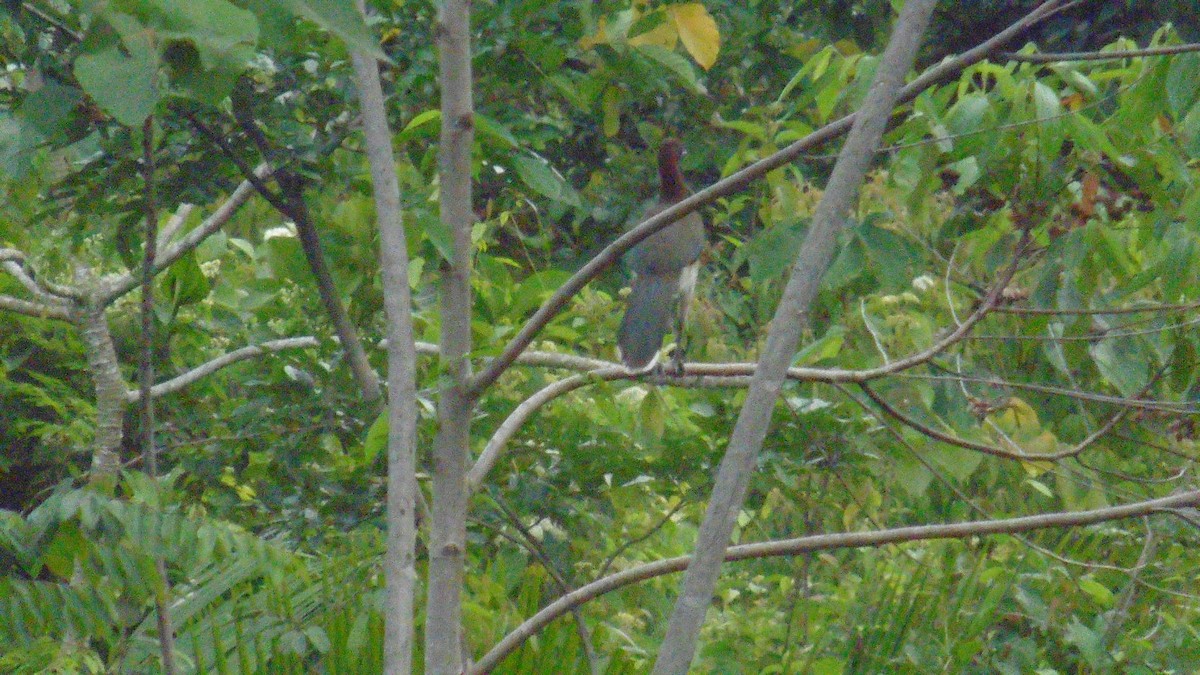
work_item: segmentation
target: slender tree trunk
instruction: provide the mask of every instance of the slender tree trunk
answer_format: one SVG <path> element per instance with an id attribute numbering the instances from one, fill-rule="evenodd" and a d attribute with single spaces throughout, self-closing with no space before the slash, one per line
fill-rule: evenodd
<path id="1" fill-rule="evenodd" d="M 439 47 L 442 108 L 442 126 L 439 161 L 441 218 L 453 234 L 453 256 L 442 275 L 441 302 L 441 362 L 443 378 L 439 408 L 439 428 L 434 447 L 433 492 L 426 633 L 426 672 L 430 675 L 456 675 L 463 671 L 461 611 L 468 492 L 465 477 L 467 467 L 473 399 L 468 393 L 470 375 L 471 319 L 472 219 L 471 152 L 473 140 L 473 111 L 470 54 L 470 0 L 444 0 L 440 6 L 437 31 Z"/>
<path id="2" fill-rule="evenodd" d="M 773 410 L 800 337 L 807 313 L 823 276 L 833 257 L 837 236 L 854 201 L 883 132 L 936 1 L 932 0 L 909 0 L 905 4 L 864 105 L 859 112 L 828 183 L 773 320 L 765 346 L 719 471 L 705 518 L 698 535 L 695 554 L 689 566 L 653 672 L 659 675 L 684 675 L 693 660 L 697 640 L 721 567 L 737 515 L 743 505 L 751 473 L 771 421 Z"/>
<path id="3" fill-rule="evenodd" d="M 412 671 L 414 597 L 416 577 L 414 554 L 416 527 L 414 516 L 416 485 L 416 356 L 412 319 L 412 302 L 408 276 L 407 246 L 400 205 L 400 195 L 378 64 L 374 58 L 356 51 L 352 56 L 361 107 L 368 159 L 370 164 L 380 241 L 380 254 L 388 343 L 388 428 L 387 549 L 384 565 L 387 589 L 385 617 L 384 670 L 388 675 L 406 675 Z M 359 12 L 364 12 L 364 1 L 357 0 Z"/>

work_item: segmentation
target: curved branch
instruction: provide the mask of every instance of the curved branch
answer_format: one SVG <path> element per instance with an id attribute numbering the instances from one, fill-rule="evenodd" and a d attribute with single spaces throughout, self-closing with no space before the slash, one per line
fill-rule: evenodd
<path id="1" fill-rule="evenodd" d="M 467 475 L 468 490 L 476 489 L 501 455 L 510 440 L 533 414 L 551 400 L 596 381 L 634 378 L 639 376 L 616 364 L 568 355 L 540 352 L 536 356 L 521 354 L 516 361 L 565 368 L 575 368 L 600 363 L 603 367 L 584 373 L 573 375 L 548 385 L 520 403 L 497 429 Z M 874 369 L 851 371 L 791 368 L 787 375 L 789 379 L 832 382 L 855 382 L 859 384 L 925 363 L 965 337 L 999 300 L 1003 291 L 1015 272 L 1021 258 L 1020 253 L 1028 239 L 1027 233 L 1018 244 L 1016 256 L 977 309 L 945 337 L 926 350 Z M 657 383 L 697 387 L 746 386 L 757 364 L 685 364 L 683 376 L 655 375 L 649 380 Z M 823 373 L 826 377 L 810 377 L 814 373 Z"/>
<path id="2" fill-rule="evenodd" d="M 904 414 L 879 395 L 865 383 L 858 383 L 864 394 L 869 398 L 890 417 L 932 439 L 959 447 L 1002 458 L 1024 461 L 1054 461 L 1077 456 L 1107 434 L 1128 415 L 1132 408 L 1126 407 L 1122 409 L 1097 430 L 1075 445 L 1068 449 L 1052 453 L 1027 453 L 1016 446 L 1020 452 L 1007 450 L 994 446 L 965 439 L 936 430 Z"/>
<path id="3" fill-rule="evenodd" d="M 62 305 L 67 302 L 64 298 L 56 296 L 45 289 L 28 271 L 21 263 L 13 260 L 5 260 L 0 266 L 13 277 L 39 302 L 54 305 Z"/>
<path id="4" fill-rule="evenodd" d="M 178 391 L 223 368 L 245 360 L 275 352 L 291 349 L 314 347 L 318 345 L 316 338 L 308 336 L 269 341 L 241 348 L 217 357 L 178 376 L 153 386 L 151 390 L 151 397 L 155 398 Z M 140 398 L 138 390 L 128 390 L 125 395 L 125 399 L 130 402 L 137 402 Z"/>
<path id="5" fill-rule="evenodd" d="M 505 347 L 502 352 L 473 378 L 468 393 L 475 398 L 514 363 L 518 355 L 527 348 L 534 338 L 567 304 L 572 297 L 595 277 L 614 264 L 633 246 L 682 217 L 722 197 L 739 192 L 769 172 L 791 163 L 812 148 L 846 133 L 852 126 L 856 114 L 851 113 L 800 139 L 783 149 L 740 170 L 681 201 L 622 235 L 590 260 L 547 299 Z M 900 90 L 897 103 L 909 102 L 926 89 L 953 77 L 968 67 L 979 62 L 1024 31 L 1060 11 L 1065 0 L 1049 0 L 999 33 L 975 47 L 930 69 Z"/>
<path id="6" fill-rule="evenodd" d="M 515 408 L 493 434 L 482 452 L 466 476 L 467 488 L 474 492 L 494 465 L 511 439 L 530 417 L 545 404 L 558 397 L 596 381 L 615 379 L 628 376 L 628 372 L 624 367 L 615 366 L 608 369 L 573 375 L 548 385 L 523 401 Z"/>
<path id="7" fill-rule="evenodd" d="M 44 280 L 36 279 L 36 274 L 28 265 L 25 253 L 17 249 L 5 248 L 0 248 L 0 265 L 13 276 L 33 295 L 40 301 L 48 303 L 62 303 L 72 300 L 82 300 L 84 295 L 74 288 L 60 285 Z"/>
<path id="8" fill-rule="evenodd" d="M 166 247 L 156 259 L 153 271 L 157 274 L 176 262 L 187 253 L 193 250 L 208 237 L 222 228 L 236 212 L 254 193 L 253 186 L 247 181 L 243 181 L 214 213 L 176 242 Z M 129 292 L 137 286 L 139 282 L 130 272 L 105 279 L 106 288 L 97 295 L 96 302 L 98 306 L 107 306 L 117 298 Z M 269 172 L 268 167 L 261 165 L 255 169 L 256 176 L 266 176 Z"/>
<path id="9" fill-rule="evenodd" d="M 1005 519 L 976 521 L 938 525 L 913 526 L 874 531 L 818 535 L 730 547 L 724 560 L 730 561 L 794 555 L 816 551 L 849 548 L 877 547 L 889 544 L 942 539 L 957 539 L 987 535 L 1023 533 L 1043 529 L 1076 527 L 1167 512 L 1182 508 L 1200 506 L 1200 490 L 1192 490 L 1178 495 L 1087 511 L 1059 512 Z M 590 600 L 629 585 L 686 569 L 691 558 L 683 556 L 637 566 L 597 580 L 557 599 L 512 631 L 479 660 L 469 672 L 485 673 L 494 668 L 526 640 L 555 619 Z"/>

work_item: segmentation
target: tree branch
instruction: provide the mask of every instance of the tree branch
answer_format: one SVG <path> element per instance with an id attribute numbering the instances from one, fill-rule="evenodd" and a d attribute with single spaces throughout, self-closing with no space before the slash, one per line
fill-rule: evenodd
<path id="1" fill-rule="evenodd" d="M 959 447 L 1002 458 L 1024 461 L 1054 461 L 1077 456 L 1090 447 L 1109 432 L 1128 415 L 1132 408 L 1126 407 L 1108 419 L 1104 425 L 1071 448 L 1053 453 L 1027 453 L 1017 445 L 1017 451 L 1010 451 L 994 446 L 965 439 L 933 429 L 902 413 L 874 391 L 867 383 L 859 383 L 860 389 L 885 413 L 899 422 L 932 439 Z"/>
<path id="2" fill-rule="evenodd" d="M 633 246 L 682 217 L 718 199 L 741 191 L 771 171 L 791 163 L 813 148 L 846 133 L 854 122 L 856 113 L 852 113 L 826 125 L 783 149 L 740 170 L 679 202 L 627 232 L 606 247 L 582 267 L 539 307 L 497 357 L 487 364 L 471 382 L 469 393 L 475 398 L 514 363 L 517 357 L 552 319 L 565 308 L 570 299 L 589 282 L 615 263 Z M 929 70 L 901 89 L 897 102 L 909 102 L 930 87 L 952 78 L 968 67 L 979 62 L 1022 33 L 1058 12 L 1066 0 L 1049 0 L 996 35 L 955 58 L 947 60 Z"/>
<path id="3" fill-rule="evenodd" d="M 315 337 L 308 336 L 267 341 L 259 344 L 244 347 L 217 357 L 182 374 L 153 386 L 150 391 L 151 398 L 156 398 L 176 392 L 221 369 L 236 363 L 283 350 L 314 347 L 319 344 Z M 142 398 L 138 390 L 127 390 L 124 397 L 127 402 L 134 403 Z"/>
<path id="4" fill-rule="evenodd" d="M 1190 43 L 1163 47 L 1129 50 L 1121 50 L 1090 52 L 1038 53 L 1025 54 L 1016 52 L 1001 52 L 1000 57 L 1010 61 L 1036 64 L 1076 61 L 1105 61 L 1180 54 L 1200 51 L 1200 44 Z"/>
<path id="5" fill-rule="evenodd" d="M 247 181 L 243 181 L 217 210 L 197 227 L 191 230 L 178 241 L 166 247 L 156 259 L 154 273 L 159 273 L 173 264 L 225 225 L 254 192 L 253 186 Z M 105 279 L 105 288 L 97 294 L 97 303 L 101 306 L 106 306 L 130 291 L 138 285 L 138 280 L 129 272 Z M 257 176 L 265 176 L 270 172 L 265 165 L 261 165 L 253 172 Z"/>
<path id="6" fill-rule="evenodd" d="M 46 318 L 67 321 L 72 320 L 71 312 L 66 308 L 61 306 L 53 306 L 17 298 L 0 293 L 0 310 L 7 311 L 35 318 Z"/>
<path id="7" fill-rule="evenodd" d="M 825 550 L 873 547 L 909 542 L 1022 533 L 1045 529 L 1079 527 L 1105 522 L 1170 512 L 1182 508 L 1200 506 L 1200 489 L 1166 497 L 1087 511 L 1059 512 L 1005 519 L 974 521 L 937 525 L 912 526 L 873 531 L 818 535 L 775 541 L 733 546 L 725 553 L 724 560 L 732 561 L 796 555 Z M 469 672 L 473 674 L 485 673 L 497 667 L 504 658 L 515 651 L 522 643 L 554 620 L 586 602 L 629 585 L 686 569 L 692 559 L 686 556 L 657 561 L 624 570 L 586 585 L 554 601 L 508 634 L 477 662 Z"/>

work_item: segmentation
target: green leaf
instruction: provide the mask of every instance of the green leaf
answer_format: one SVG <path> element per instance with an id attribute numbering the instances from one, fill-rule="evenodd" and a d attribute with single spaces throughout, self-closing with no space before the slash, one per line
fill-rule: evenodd
<path id="1" fill-rule="evenodd" d="M 681 55 L 662 46 L 653 44 L 647 44 L 636 47 L 643 55 L 665 67 L 692 91 L 703 93 L 704 89 L 700 84 L 696 74 L 690 62 Z"/>
<path id="2" fill-rule="evenodd" d="M 368 430 L 361 447 L 361 454 L 360 459 L 364 465 L 371 465 L 379 453 L 387 448 L 388 442 L 388 433 L 389 427 L 388 412 L 385 408 L 377 417 Z"/>
<path id="3" fill-rule="evenodd" d="M 1112 606 L 1114 598 L 1112 591 L 1102 584 L 1089 577 L 1085 577 L 1080 579 L 1078 583 L 1081 590 L 1092 598 L 1100 605 L 1107 608 Z"/>
<path id="4" fill-rule="evenodd" d="M 825 335 L 801 349 L 793 360 L 793 365 L 811 365 L 827 359 L 832 359 L 840 353 L 845 339 L 845 327 L 835 324 Z"/>
<path id="5" fill-rule="evenodd" d="M 1195 85 L 1200 79 L 1200 54 L 1196 53 L 1179 54 L 1171 59 L 1166 81 L 1167 103 L 1172 114 L 1178 118 L 1191 109 L 1200 97 L 1200 89 Z"/>
<path id="6" fill-rule="evenodd" d="M 922 265 L 922 256 L 909 241 L 894 231 L 865 222 L 857 229 L 858 236 L 865 245 L 867 253 L 873 263 L 873 271 L 884 289 L 907 289 L 912 279 L 916 277 Z"/>
<path id="7" fill-rule="evenodd" d="M 181 258 L 167 270 L 161 282 L 166 294 L 171 300 L 175 308 L 197 303 L 205 299 L 212 288 L 203 273 L 198 263 L 194 252 L 190 252 Z"/>
<path id="8" fill-rule="evenodd" d="M 556 201 L 579 208 L 581 204 L 578 194 L 559 174 L 544 161 L 539 158 L 528 156 L 516 156 L 513 160 L 514 167 L 518 175 L 524 183 L 542 195 Z"/>
<path id="9" fill-rule="evenodd" d="M 746 244 L 740 252 L 749 263 L 751 279 L 757 283 L 781 277 L 794 263 L 802 243 L 808 220 L 801 219 L 785 223 L 773 224 L 756 235 Z"/>
<path id="10" fill-rule="evenodd" d="M 403 142 L 413 136 L 418 130 L 435 121 L 440 121 L 441 117 L 441 111 L 437 109 L 431 109 L 420 113 L 412 118 L 397 136 L 397 142 Z"/>
<path id="11" fill-rule="evenodd" d="M 602 107 L 602 126 L 605 136 L 610 137 L 614 136 L 619 132 L 620 122 L 620 92 L 616 87 L 610 86 L 604 90 L 601 103 Z"/>
<path id="12" fill-rule="evenodd" d="M 642 430 L 652 438 L 661 439 L 665 431 L 666 406 L 659 388 L 652 388 L 642 399 L 638 413 Z"/>
<path id="13" fill-rule="evenodd" d="M 107 113 L 125 126 L 138 127 L 153 112 L 162 94 L 158 76 L 159 58 L 146 32 L 123 31 L 131 37 L 128 41 L 122 40 L 120 45 L 115 39 L 102 39 L 103 46 L 82 54 L 76 59 L 74 72 L 84 91 Z M 127 25 L 137 21 L 127 15 L 109 15 L 110 21 Z"/>
<path id="14" fill-rule="evenodd" d="M 910 453 L 903 453 L 896 456 L 893 461 L 894 478 L 909 496 L 917 498 L 922 497 L 933 479 L 933 474 Z"/>
<path id="15" fill-rule="evenodd" d="M 1095 669 L 1100 669 L 1109 664 L 1111 659 L 1104 645 L 1104 641 L 1101 634 L 1079 623 L 1077 619 L 1073 619 L 1067 628 L 1065 638 L 1067 642 L 1076 646 L 1089 665 Z"/>
<path id="16" fill-rule="evenodd" d="M 1102 339 L 1090 346 L 1088 350 L 1104 378 L 1124 396 L 1129 397 L 1136 395 L 1148 383 L 1150 372 L 1149 358 L 1140 342 L 1132 338 L 1119 337 L 1110 339 Z"/>
<path id="17" fill-rule="evenodd" d="M 44 137 L 53 138 L 63 131 L 75 107 L 81 99 L 81 93 L 77 88 L 65 86 L 53 81 L 49 81 L 39 89 L 29 94 L 21 104 L 18 114 L 22 124 L 27 124 Z"/>
<path id="18" fill-rule="evenodd" d="M 378 59 L 392 62 L 381 49 L 376 39 L 366 25 L 361 14 L 356 10 L 353 3 L 342 0 L 252 0 L 251 5 L 260 5 L 260 10 L 281 9 L 295 16 L 309 20 L 341 39 L 350 49 L 371 55 Z"/>
<path id="19" fill-rule="evenodd" d="M 171 66 L 172 84 L 184 95 L 216 106 L 228 95 L 237 79 L 254 58 L 258 39 L 258 22 L 253 14 L 223 0 L 161 0 L 164 10 L 161 16 L 161 37 L 166 43 L 162 58 Z"/>

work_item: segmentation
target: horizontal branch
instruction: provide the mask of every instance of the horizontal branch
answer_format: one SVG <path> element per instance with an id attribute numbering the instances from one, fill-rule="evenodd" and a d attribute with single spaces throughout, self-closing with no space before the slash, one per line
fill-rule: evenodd
<path id="1" fill-rule="evenodd" d="M 1173 55 L 1200 51 L 1200 44 L 1191 43 L 1164 47 L 1129 50 L 1051 53 L 1033 53 L 1027 54 L 1008 52 L 1000 54 L 1001 58 L 1011 61 L 1029 63 L 1046 63 L 1080 61 L 1102 61 Z"/>
<path id="2" fill-rule="evenodd" d="M 318 345 L 316 338 L 308 336 L 269 341 L 241 348 L 215 358 L 176 377 L 153 386 L 150 397 L 155 398 L 175 392 L 221 369 L 242 361 L 283 350 L 313 347 Z M 141 398 L 138 390 L 128 390 L 125 395 L 127 402 L 136 402 Z"/>
<path id="3" fill-rule="evenodd" d="M 1018 389 L 1040 393 L 1063 396 L 1079 400 L 1128 406 L 1148 410 L 1164 411 L 1182 414 L 1193 414 L 1200 413 L 1200 406 L 1191 404 L 1160 401 L 1144 399 L 1128 399 L 1116 396 L 1074 390 L 1056 386 L 1007 380 L 996 378 L 964 375 L 953 372 L 947 375 L 935 375 L 920 373 L 908 373 L 898 374 L 899 377 L 932 381 L 979 384 L 1000 388 Z"/>
<path id="4" fill-rule="evenodd" d="M 1182 508 L 1200 506 L 1200 489 L 1163 498 L 1086 511 L 1060 512 L 1005 519 L 976 521 L 939 525 L 914 526 L 874 531 L 819 535 L 730 547 L 726 555 L 726 561 L 797 555 L 822 550 L 873 547 L 907 542 L 1022 533 L 1044 529 L 1078 527 L 1104 522 L 1165 513 Z M 484 673 L 493 669 L 526 640 L 557 618 L 590 600 L 629 585 L 686 569 L 691 557 L 682 556 L 637 566 L 597 580 L 559 598 L 521 624 L 498 643 L 473 666 L 470 673 Z"/>
<path id="5" fill-rule="evenodd" d="M 1200 308 L 1200 301 L 1171 304 L 1157 304 L 1142 306 L 1102 309 L 1061 309 L 1002 306 L 996 308 L 995 312 L 1008 314 L 1048 316 L 1063 315 L 1080 315 L 1084 316 L 1101 315 L 1112 315 L 1157 312 L 1184 311 Z"/>
<path id="6" fill-rule="evenodd" d="M 37 318 L 46 318 L 67 321 L 71 320 L 70 312 L 63 306 L 52 306 L 41 303 L 25 300 L 6 295 L 0 293 L 0 310 L 11 312 Z"/>

